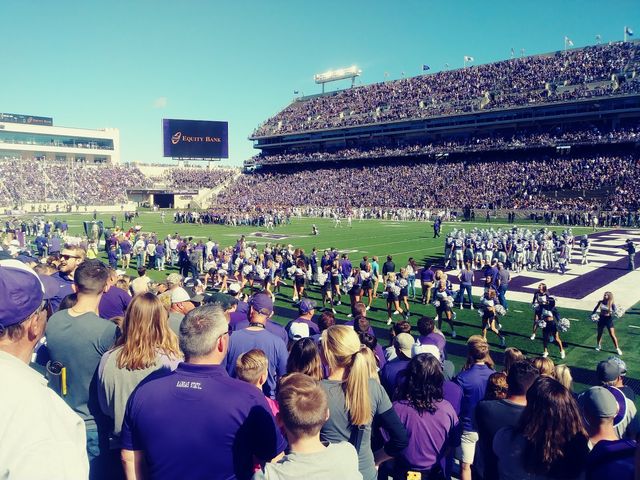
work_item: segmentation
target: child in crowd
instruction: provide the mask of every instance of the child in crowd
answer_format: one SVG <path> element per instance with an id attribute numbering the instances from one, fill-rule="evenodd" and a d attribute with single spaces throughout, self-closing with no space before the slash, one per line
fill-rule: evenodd
<path id="1" fill-rule="evenodd" d="M 253 480 L 280 479 L 329 479 L 358 480 L 363 479 L 358 469 L 358 458 L 355 448 L 348 442 L 326 443 L 320 442 L 320 429 L 329 417 L 328 401 L 326 394 L 318 381 L 301 373 L 292 373 L 282 379 L 277 397 L 281 409 L 277 416 L 278 425 L 286 434 L 291 452 L 275 463 L 267 463 L 262 470 L 255 473 Z"/>
<path id="2" fill-rule="evenodd" d="M 253 349 L 240 355 L 236 362 L 236 378 L 256 386 L 256 387 L 262 391 L 262 387 L 266 383 L 268 375 L 268 360 L 266 354 L 261 350 L 257 349 Z M 267 402 L 274 417 L 278 413 L 279 409 L 278 403 L 273 399 L 266 397 Z"/>

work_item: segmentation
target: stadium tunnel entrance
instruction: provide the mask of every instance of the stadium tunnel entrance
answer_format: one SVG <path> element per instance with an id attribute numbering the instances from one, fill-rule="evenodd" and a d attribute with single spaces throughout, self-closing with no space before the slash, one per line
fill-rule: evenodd
<path id="1" fill-rule="evenodd" d="M 171 193 L 166 193 L 158 194 L 157 192 L 154 196 L 154 203 L 160 208 L 173 208 L 175 204 L 175 194 Z"/>

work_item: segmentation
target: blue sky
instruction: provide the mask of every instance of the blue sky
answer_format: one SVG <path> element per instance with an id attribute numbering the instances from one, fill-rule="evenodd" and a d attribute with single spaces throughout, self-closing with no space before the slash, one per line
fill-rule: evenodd
<path id="1" fill-rule="evenodd" d="M 640 36 L 640 3 L 636 0 L 608 1 L 472 1 L 327 1 L 322 2 L 264 1 L 128 0 L 88 1 L 0 0 L 3 46 L 0 52 L 0 111 L 53 117 L 56 125 L 93 128 L 116 127 L 120 129 L 123 161 L 162 162 L 161 118 L 229 120 L 229 164 L 238 165 L 255 153 L 247 137 L 258 124 L 291 102 L 294 89 L 309 94 L 321 91 L 312 74 L 356 63 L 363 71 L 360 81 L 364 84 L 382 81 L 387 71 L 390 79 L 419 74 L 422 63 L 430 64 L 432 71 L 462 66 L 464 54 L 473 56 L 477 64 L 508 58 L 511 48 L 531 54 L 562 49 L 565 34 L 578 46 L 595 43 L 596 33 L 605 41 L 622 39 L 624 25 L 629 25 Z M 332 88 L 349 86 L 347 80 Z"/>

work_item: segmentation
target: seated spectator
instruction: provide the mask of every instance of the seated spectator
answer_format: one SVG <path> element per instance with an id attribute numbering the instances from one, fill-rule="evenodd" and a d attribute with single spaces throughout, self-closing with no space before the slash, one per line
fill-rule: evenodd
<path id="1" fill-rule="evenodd" d="M 393 479 L 406 479 L 411 472 L 416 472 L 424 478 L 437 478 L 438 474 L 443 475 L 443 467 L 440 461 L 446 458 L 448 450 L 454 447 L 458 424 L 458 418 L 451 404 L 443 398 L 443 388 L 444 378 L 439 360 L 432 355 L 420 354 L 411 359 L 394 395 L 393 407 L 408 432 L 409 444 L 391 465 L 385 465 L 392 473 Z"/>
<path id="2" fill-rule="evenodd" d="M 51 311 L 50 301 L 57 294 L 58 286 L 54 282 L 54 289 L 45 287 L 37 274 L 17 260 L 2 260 L 0 264 L 0 382 L 3 386 L 0 402 L 1 447 L 0 452 L 0 477 L 10 479 L 87 479 L 89 474 L 85 426 L 82 418 L 48 387 L 46 379 L 29 366 L 35 346 L 39 343 L 44 333 L 48 316 Z"/>
<path id="3" fill-rule="evenodd" d="M 317 343 L 311 338 L 303 338 L 298 340 L 292 345 L 287 361 L 287 374 L 296 373 L 303 373 L 318 381 L 324 378 L 321 360 Z"/>
<path id="4" fill-rule="evenodd" d="M 489 479 L 498 479 L 497 460 L 493 451 L 493 440 L 497 431 L 504 427 L 516 427 L 527 402 L 525 394 L 539 375 L 538 371 L 529 361 L 520 361 L 512 364 L 507 377 L 507 395 L 505 399 L 487 400 L 480 401 L 476 407 L 475 420 L 479 438 L 478 443 L 479 464 L 478 469 L 482 474 L 482 478 Z"/>
<path id="5" fill-rule="evenodd" d="M 573 479 L 581 477 L 589 451 L 587 434 L 584 428 L 582 417 L 576 402 L 570 392 L 556 380 L 542 374 L 532 385 L 527 392 L 526 397 L 527 404 L 516 427 L 506 427 L 499 430 L 495 435 L 492 448 L 497 457 L 499 475 L 500 479 L 551 478 Z"/>
<path id="6" fill-rule="evenodd" d="M 327 394 L 330 414 L 329 419 L 322 427 L 320 436 L 321 440 L 333 443 L 348 441 L 353 444 L 358 452 L 360 472 L 365 480 L 373 480 L 377 478 L 376 465 L 402 452 L 407 445 L 406 431 L 392 407 L 389 397 L 379 383 L 369 377 L 369 369 L 366 358 L 368 348 L 361 345 L 360 340 L 352 328 L 336 325 L 322 332 L 321 347 L 330 375 L 320 383 Z M 374 419 L 388 432 L 390 438 L 383 448 L 374 453 L 371 448 L 371 426 Z"/>
<path id="7" fill-rule="evenodd" d="M 579 402 L 584 416 L 586 428 L 589 435 L 589 442 L 592 449 L 587 459 L 586 480 L 593 480 L 609 478 L 619 480 L 633 480 L 635 471 L 634 458 L 636 447 L 636 440 L 619 439 L 613 425 L 614 419 L 618 412 L 618 404 L 612 393 L 603 387 L 592 387 L 582 394 Z"/>
<path id="8" fill-rule="evenodd" d="M 151 478 L 173 480 L 179 478 L 210 478 L 213 471 L 218 478 L 248 478 L 253 474 L 253 457 L 267 463 L 284 450 L 285 442 L 279 432 L 264 396 L 254 386 L 228 376 L 223 365 L 229 341 L 227 320 L 220 307 L 205 305 L 190 312 L 180 325 L 180 347 L 186 358 L 174 372 L 149 378 L 134 391 L 127 405 L 121 436 L 123 462 L 128 478 L 138 478 L 139 472 L 146 471 Z"/>
<path id="9" fill-rule="evenodd" d="M 182 358 L 177 337 L 169 327 L 166 311 L 157 297 L 147 292 L 133 298 L 126 312 L 122 326 L 122 333 L 113 348 L 103 355 L 98 368 L 98 398 L 103 412 L 115 421 L 110 438 L 111 449 L 120 449 L 120 436 L 126 405 L 130 395 L 140 382 L 152 373 L 175 370 Z"/>
<path id="10" fill-rule="evenodd" d="M 263 469 L 254 475 L 253 480 L 274 479 L 291 480 L 305 478 L 358 480 L 362 479 L 358 466 L 358 455 L 353 445 L 346 441 L 335 443 L 321 442 L 320 437 L 320 430 L 329 417 L 328 399 L 324 390 L 317 381 L 301 373 L 292 373 L 281 381 L 277 399 L 281 409 L 277 417 L 278 423 L 285 432 L 290 448 L 290 452 L 277 462 L 266 464 Z"/>

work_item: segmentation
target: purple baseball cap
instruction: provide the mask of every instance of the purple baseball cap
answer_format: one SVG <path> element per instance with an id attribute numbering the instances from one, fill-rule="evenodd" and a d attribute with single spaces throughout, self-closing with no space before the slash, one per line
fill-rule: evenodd
<path id="1" fill-rule="evenodd" d="M 305 298 L 300 302 L 299 307 L 299 311 L 303 313 L 304 314 L 316 309 L 316 302 L 310 299 Z"/>
<path id="2" fill-rule="evenodd" d="M 250 298 L 249 305 L 260 314 L 268 316 L 273 312 L 273 302 L 270 296 L 263 293 L 259 293 Z"/>
<path id="3" fill-rule="evenodd" d="M 45 297 L 45 288 L 43 283 L 35 272 L 21 262 L 14 260 L 0 261 L 0 327 L 7 327 L 18 324 L 24 321 L 40 308 Z"/>

